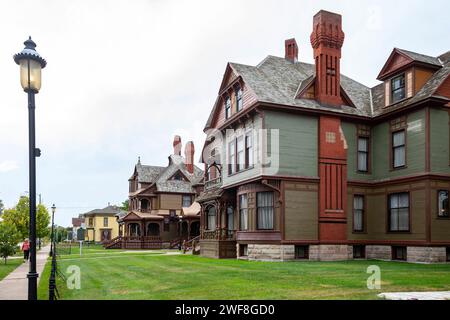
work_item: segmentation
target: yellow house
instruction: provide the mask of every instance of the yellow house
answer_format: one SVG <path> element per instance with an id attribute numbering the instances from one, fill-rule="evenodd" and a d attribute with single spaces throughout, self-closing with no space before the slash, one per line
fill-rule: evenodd
<path id="1" fill-rule="evenodd" d="M 83 214 L 85 221 L 86 232 L 85 235 L 85 240 L 88 241 L 101 242 L 111 240 L 119 235 L 119 225 L 116 216 L 124 213 L 119 207 L 110 205 L 102 209 L 96 209 Z"/>

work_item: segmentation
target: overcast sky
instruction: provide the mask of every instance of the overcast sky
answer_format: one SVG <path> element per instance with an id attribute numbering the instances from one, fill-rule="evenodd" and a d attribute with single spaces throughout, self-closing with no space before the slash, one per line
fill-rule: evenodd
<path id="1" fill-rule="evenodd" d="M 377 84 L 376 77 L 394 46 L 435 56 L 450 49 L 449 18 L 450 7 L 448 1 L 280 1 L 213 1 L 75 0 L 10 0 L 0 2 L 0 197 L 9 208 L 28 190 L 27 99 L 19 84 L 19 69 L 11 56 L 23 49 L 23 42 L 30 34 L 37 45 L 37 50 L 49 63 L 43 71 L 42 91 L 36 96 L 37 146 L 42 149 L 42 157 L 37 160 L 37 190 L 48 207 L 54 202 L 58 208 L 56 223 L 69 226 L 71 217 L 109 203 L 118 204 L 127 198 L 128 180 L 139 155 L 144 164 L 166 165 L 174 134 L 182 135 L 183 147 L 187 140 L 194 140 L 197 160 L 203 141 L 203 126 L 212 108 L 227 61 L 255 65 L 268 55 L 284 56 L 284 39 L 295 37 L 299 46 L 299 60 L 313 63 L 309 37 L 312 27 L 312 17 L 320 8 L 342 14 L 345 39 L 342 55 L 341 69 L 343 73 L 369 86 Z"/>

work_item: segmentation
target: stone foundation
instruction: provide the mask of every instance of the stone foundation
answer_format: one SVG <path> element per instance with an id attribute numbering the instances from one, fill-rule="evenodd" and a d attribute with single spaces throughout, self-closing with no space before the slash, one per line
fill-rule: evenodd
<path id="1" fill-rule="evenodd" d="M 254 244 L 248 244 L 248 260 L 271 261 L 285 261 L 294 260 L 295 256 L 295 249 L 294 245 L 276 245 Z"/>
<path id="2" fill-rule="evenodd" d="M 344 245 L 310 245 L 309 248 L 309 259 L 315 261 L 329 261 L 348 260 L 353 258 L 352 246 Z"/>
<path id="3" fill-rule="evenodd" d="M 392 258 L 392 253 L 391 246 L 375 245 L 367 245 L 366 247 L 365 245 L 366 258 L 369 259 L 387 260 L 391 260 Z"/>
<path id="4" fill-rule="evenodd" d="M 407 247 L 407 262 L 422 262 L 429 263 L 446 262 L 446 247 Z"/>

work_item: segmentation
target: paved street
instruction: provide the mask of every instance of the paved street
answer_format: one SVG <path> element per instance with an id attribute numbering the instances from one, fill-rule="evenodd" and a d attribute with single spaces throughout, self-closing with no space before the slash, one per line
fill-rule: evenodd
<path id="1" fill-rule="evenodd" d="M 386 293 L 382 293 L 378 295 L 381 299 L 382 298 L 389 300 L 450 300 L 450 291 L 437 291 L 433 292 L 398 292 Z"/>
<path id="2" fill-rule="evenodd" d="M 26 300 L 28 297 L 28 282 L 27 275 L 29 267 L 29 263 L 23 263 L 0 282 L 0 300 Z M 46 246 L 37 252 L 37 257 L 36 261 L 37 267 L 37 271 L 40 275 L 44 268 L 47 259 L 49 255 L 50 246 Z"/>

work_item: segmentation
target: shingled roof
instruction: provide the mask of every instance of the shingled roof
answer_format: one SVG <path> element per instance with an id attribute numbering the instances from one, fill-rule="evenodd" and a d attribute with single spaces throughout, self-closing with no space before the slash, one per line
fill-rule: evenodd
<path id="1" fill-rule="evenodd" d="M 134 173 L 130 180 L 136 174 L 139 182 L 144 183 L 149 183 L 150 185 L 137 191 L 136 193 L 140 193 L 156 185 L 156 191 L 161 192 L 193 193 L 196 191 L 192 187 L 203 182 L 203 172 L 201 169 L 194 165 L 194 170 L 193 175 L 188 171 L 185 162 L 185 158 L 180 155 L 173 154 L 169 156 L 169 163 L 167 167 L 155 166 L 149 166 L 140 164 L 140 161 L 136 164 Z M 180 180 L 174 180 L 170 179 L 178 172 L 186 179 Z"/>
<path id="2" fill-rule="evenodd" d="M 114 216 L 123 212 L 124 211 L 120 208 L 116 206 L 112 205 L 108 205 L 107 207 L 100 209 L 95 209 L 83 214 L 84 217 L 98 215 L 105 215 Z"/>
<path id="3" fill-rule="evenodd" d="M 382 83 L 371 88 L 341 74 L 341 87 L 354 106 L 343 105 L 339 108 L 322 105 L 316 100 L 304 98 L 298 98 L 298 93 L 308 85 L 315 76 L 315 64 L 300 62 L 293 62 L 281 57 L 269 55 L 256 66 L 252 66 L 231 62 L 227 64 L 237 76 L 242 78 L 247 87 L 254 92 L 257 102 L 279 104 L 310 109 L 330 111 L 336 113 L 355 115 L 365 117 L 375 117 L 385 112 L 384 103 L 384 89 Z M 414 60 L 441 68 L 436 71 L 426 84 L 411 98 L 399 103 L 398 107 L 404 106 L 413 103 L 432 97 L 437 89 L 450 74 L 450 51 L 438 57 L 433 57 L 401 49 L 396 49 Z M 204 128 L 211 128 L 216 110 L 221 106 L 218 98 Z"/>

